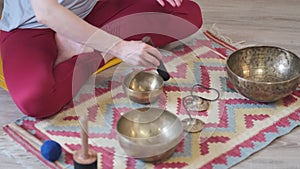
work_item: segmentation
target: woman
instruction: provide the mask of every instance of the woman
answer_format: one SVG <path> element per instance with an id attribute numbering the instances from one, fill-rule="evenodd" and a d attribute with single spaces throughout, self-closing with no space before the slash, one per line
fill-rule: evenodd
<path id="1" fill-rule="evenodd" d="M 71 101 L 73 96 L 82 86 L 90 75 L 112 57 L 117 57 L 130 64 L 148 67 L 157 67 L 162 56 L 156 48 L 143 43 L 140 39 L 149 35 L 156 46 L 161 46 L 190 35 L 202 26 L 201 12 L 199 6 L 192 1 L 172 0 L 60 0 L 5 0 L 0 26 L 1 30 L 1 50 L 5 80 L 11 96 L 16 104 L 24 114 L 39 118 L 49 117 L 59 112 L 64 105 Z M 78 58 L 82 58 L 80 64 L 76 63 Z"/>

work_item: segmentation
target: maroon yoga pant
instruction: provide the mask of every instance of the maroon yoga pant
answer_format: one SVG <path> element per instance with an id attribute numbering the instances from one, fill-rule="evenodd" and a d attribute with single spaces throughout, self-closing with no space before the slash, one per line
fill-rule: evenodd
<path id="1" fill-rule="evenodd" d="M 23 113 L 29 116 L 40 118 L 48 117 L 57 113 L 69 102 L 95 70 L 104 65 L 104 62 L 100 54 L 91 54 L 75 56 L 68 60 L 61 63 L 54 67 L 57 56 L 57 48 L 55 38 L 55 32 L 50 29 L 16 29 L 9 32 L 1 31 L 1 47 L 4 76 L 10 94 L 13 100 Z M 197 31 L 202 26 L 202 18 L 199 6 L 195 3 L 188 0 L 184 0 L 182 6 L 173 8 L 167 2 L 165 7 L 161 7 L 155 0 L 104 0 L 98 2 L 90 14 L 84 20 L 115 35 L 127 40 L 139 40 L 145 36 L 150 36 L 156 46 L 160 46 L 165 45 L 171 42 L 188 36 Z M 77 63 L 78 58 L 82 58 L 83 62 Z M 132 31 L 138 31 L 134 35 Z M 179 18 L 185 21 L 183 23 Z M 138 15 L 130 15 L 138 13 Z M 145 17 L 145 19 L 140 18 Z"/>

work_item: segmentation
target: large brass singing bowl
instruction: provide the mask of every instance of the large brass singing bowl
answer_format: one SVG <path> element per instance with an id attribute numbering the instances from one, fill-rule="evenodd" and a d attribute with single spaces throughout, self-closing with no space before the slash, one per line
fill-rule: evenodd
<path id="1" fill-rule="evenodd" d="M 153 72 L 145 71 L 135 71 L 125 76 L 123 83 L 123 88 L 125 92 L 129 99 L 135 102 L 143 104 L 146 104 L 154 102 L 159 98 L 163 91 L 162 90 L 164 83 L 163 79 L 157 74 Z"/>
<path id="2" fill-rule="evenodd" d="M 116 128 L 118 140 L 121 146 L 128 156 L 149 162 L 160 161 L 167 159 L 174 151 L 183 138 L 183 128 L 182 124 L 180 120 L 177 116 L 166 110 L 161 109 L 157 108 L 140 108 L 128 112 L 121 116 L 118 120 Z"/>
<path id="3" fill-rule="evenodd" d="M 278 47 L 268 46 L 254 46 L 241 49 L 234 52 L 228 57 L 227 62 L 227 71 L 228 77 L 230 81 L 234 87 L 239 93 L 252 100 L 260 102 L 273 102 L 278 100 L 292 93 L 292 91 L 296 89 L 299 83 L 300 79 L 300 60 L 298 56 L 291 52 L 284 49 Z"/>

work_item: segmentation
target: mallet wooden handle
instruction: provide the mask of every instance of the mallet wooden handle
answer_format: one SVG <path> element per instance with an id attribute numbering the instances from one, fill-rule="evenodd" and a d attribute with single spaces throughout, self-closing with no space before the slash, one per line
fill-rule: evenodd
<path id="1" fill-rule="evenodd" d="M 80 117 L 79 121 L 80 121 L 81 130 L 81 134 L 82 150 L 82 158 L 85 159 L 89 158 L 88 147 L 88 122 L 87 117 L 88 116 L 84 115 Z"/>
<path id="2" fill-rule="evenodd" d="M 75 169 L 96 169 L 97 167 L 97 153 L 89 148 L 88 145 L 88 120 L 86 115 L 83 115 L 79 117 L 80 128 L 81 132 L 80 134 L 81 136 L 81 141 L 82 145 L 81 149 L 77 151 L 73 154 L 74 166 Z"/>

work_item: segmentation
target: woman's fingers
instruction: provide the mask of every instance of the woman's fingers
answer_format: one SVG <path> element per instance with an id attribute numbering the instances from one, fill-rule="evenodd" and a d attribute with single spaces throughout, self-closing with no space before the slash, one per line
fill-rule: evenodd
<path id="1" fill-rule="evenodd" d="M 161 6 L 165 6 L 164 0 L 157 0 L 157 1 Z"/>
<path id="2" fill-rule="evenodd" d="M 182 0 L 175 0 L 175 2 L 177 6 L 177 7 L 181 6 Z"/>
<path id="3" fill-rule="evenodd" d="M 162 59 L 162 55 L 160 51 L 156 48 L 152 46 L 148 45 L 145 46 L 145 51 L 146 51 L 150 54 L 152 55 L 159 60 L 161 60 Z"/>
<path id="4" fill-rule="evenodd" d="M 150 62 L 146 60 L 140 60 L 139 63 L 139 65 L 147 68 L 157 68 L 157 66 Z"/>
<path id="5" fill-rule="evenodd" d="M 163 1 L 167 1 L 172 7 L 176 7 L 177 5 L 177 7 L 181 6 L 181 4 L 183 0 L 156 0 L 161 6 L 165 6 L 165 2 Z"/>
<path id="6" fill-rule="evenodd" d="M 181 6 L 182 0 L 166 0 L 171 6 L 176 7 L 177 5 L 177 7 Z"/>
<path id="7" fill-rule="evenodd" d="M 147 52 L 147 53 L 144 54 L 143 61 L 144 59 L 147 63 L 148 62 L 152 64 L 152 67 L 158 67 L 160 63 L 159 61 L 154 55 Z"/>
<path id="8" fill-rule="evenodd" d="M 175 5 L 177 4 L 173 1 L 175 0 L 165 0 L 173 7 L 177 6 Z"/>
<path id="9" fill-rule="evenodd" d="M 113 48 L 110 53 L 128 63 L 134 65 L 142 66 L 147 67 L 158 67 L 160 64 L 160 60 L 162 60 L 162 55 L 158 49 L 154 47 L 140 41 L 122 41 Z"/>

